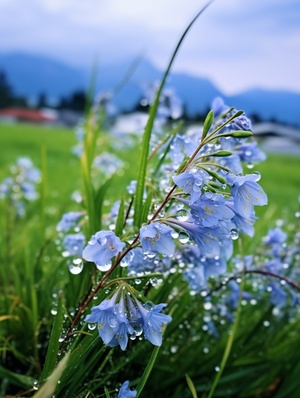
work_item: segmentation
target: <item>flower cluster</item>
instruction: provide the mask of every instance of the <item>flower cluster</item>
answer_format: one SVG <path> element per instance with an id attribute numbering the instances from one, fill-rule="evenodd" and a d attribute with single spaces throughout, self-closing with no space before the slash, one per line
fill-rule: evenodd
<path id="1" fill-rule="evenodd" d="M 34 201 L 38 199 L 39 195 L 37 191 L 37 185 L 41 178 L 41 174 L 39 170 L 35 168 L 30 158 L 24 157 L 17 159 L 16 164 L 11 167 L 11 177 L 5 178 L 0 187 L 0 198 L 5 199 L 9 199 L 10 203 L 15 207 L 17 215 L 21 217 L 25 215 L 26 207 L 26 203 L 30 201 Z"/>
<path id="2" fill-rule="evenodd" d="M 86 316 L 85 321 L 91 323 L 97 323 L 99 334 L 105 345 L 112 347 L 119 345 L 122 350 L 126 349 L 128 342 L 128 337 L 132 340 L 144 333 L 144 338 L 150 341 L 153 345 L 160 346 L 162 343 L 162 335 L 163 325 L 171 322 L 171 317 L 160 312 L 167 304 L 153 305 L 149 303 L 143 305 L 135 296 L 130 293 L 131 288 L 124 283 L 115 291 L 112 297 L 101 302 L 99 305 L 92 308 L 92 313 Z"/>
<path id="3" fill-rule="evenodd" d="M 81 231 L 80 227 L 80 223 L 83 217 L 84 213 L 82 212 L 69 212 L 64 214 L 59 222 L 56 227 L 59 234 L 59 242 L 62 246 L 63 250 L 62 255 L 70 260 L 69 264 L 69 268 L 70 272 L 74 274 L 78 274 L 82 271 L 83 267 L 82 257 L 81 259 L 82 252 L 85 246 L 86 241 L 85 237 Z"/>

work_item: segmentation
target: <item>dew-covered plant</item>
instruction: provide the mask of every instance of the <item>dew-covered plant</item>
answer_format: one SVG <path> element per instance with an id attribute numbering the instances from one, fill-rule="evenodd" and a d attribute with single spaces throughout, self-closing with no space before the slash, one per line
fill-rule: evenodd
<path id="1" fill-rule="evenodd" d="M 11 268 L 7 274 L 3 272 L 5 284 L 0 321 L 5 326 L 0 334 L 2 359 L 6 367 L 0 365 L 1 393 L 40 397 L 116 397 L 120 398 L 144 396 L 205 396 L 244 397 L 264 396 L 285 383 L 281 371 L 294 353 L 287 351 L 283 335 L 299 344 L 299 317 L 297 305 L 299 301 L 299 211 L 291 227 L 272 224 L 266 236 L 255 248 L 247 247 L 247 240 L 255 239 L 256 207 L 266 206 L 268 200 L 254 166 L 266 158 L 253 138 L 251 122 L 244 112 L 229 106 L 218 97 L 201 126 L 191 129 L 178 119 L 180 105 L 170 90 L 163 91 L 168 73 L 182 41 L 199 14 L 183 34 L 160 84 L 148 98 L 151 105 L 142 141 L 135 148 L 124 147 L 129 163 L 134 152 L 139 151 L 139 161 L 131 165 L 136 175 L 119 197 L 110 196 L 110 189 L 118 182 L 116 175 L 126 176 L 125 164 L 99 145 L 108 97 L 97 101 L 88 108 L 79 135 L 81 144 L 75 151 L 80 158 L 83 185 L 75 203 L 46 231 L 44 241 L 31 258 L 29 247 L 9 252 Z M 13 185 L 5 181 L 1 186 L 1 195 L 8 200 L 25 181 L 33 186 L 41 178 L 30 162 L 23 159 Z M 276 372 L 268 373 L 269 363 L 264 357 L 273 363 Z M 277 352 L 270 343 L 273 338 L 276 342 Z M 18 272 L 14 263 L 23 265 Z M 112 147 L 117 136 L 111 135 Z M 94 173 L 98 167 L 102 174 Z"/>

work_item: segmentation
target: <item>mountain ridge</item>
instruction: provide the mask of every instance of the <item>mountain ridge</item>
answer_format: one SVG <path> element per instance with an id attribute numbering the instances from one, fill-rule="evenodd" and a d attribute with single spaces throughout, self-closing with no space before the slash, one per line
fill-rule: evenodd
<path id="1" fill-rule="evenodd" d="M 226 95 L 208 79 L 203 77 L 197 77 L 184 73 L 171 72 L 167 85 L 173 88 L 176 94 L 184 103 L 187 114 L 191 116 L 204 113 L 208 110 L 213 99 L 217 96 L 222 97 L 227 104 L 243 110 L 250 115 L 254 114 L 264 120 L 275 119 L 279 122 L 289 124 L 300 125 L 300 93 L 296 93 L 286 90 L 268 90 L 261 88 L 255 88 L 233 95 Z M 0 71 L 4 71 L 15 93 L 30 98 L 36 98 L 42 93 L 46 94 L 48 98 L 58 98 L 69 95 L 76 90 L 87 90 L 92 70 L 72 66 L 52 58 L 34 54 L 12 52 L 10 53 L 0 53 Z M 155 67 L 146 59 L 142 59 L 135 65 L 135 69 L 121 89 L 115 99 L 115 104 L 120 111 L 130 112 L 139 102 L 142 95 L 142 84 L 159 81 L 163 73 Z M 130 69 L 134 69 L 133 64 L 125 60 L 121 62 L 109 65 L 103 65 L 98 68 L 98 82 L 96 86 L 96 91 L 111 90 L 119 84 Z"/>

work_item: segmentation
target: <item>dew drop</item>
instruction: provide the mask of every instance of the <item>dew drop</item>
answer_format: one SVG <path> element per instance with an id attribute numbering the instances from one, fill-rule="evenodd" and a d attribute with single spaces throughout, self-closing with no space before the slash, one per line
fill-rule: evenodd
<path id="1" fill-rule="evenodd" d="M 51 311 L 52 316 L 53 315 L 57 315 L 57 309 L 56 308 L 52 308 Z"/>
<path id="2" fill-rule="evenodd" d="M 184 232 L 180 232 L 178 238 L 180 242 L 180 243 L 185 244 L 189 242 L 190 238 L 188 234 L 189 233 Z"/>
<path id="3" fill-rule="evenodd" d="M 230 232 L 231 239 L 233 240 L 237 240 L 239 236 L 238 231 L 236 229 L 232 229 Z"/>
<path id="4" fill-rule="evenodd" d="M 184 208 L 179 210 L 178 209 L 176 216 L 176 218 L 180 221 L 184 221 L 188 220 L 189 216 L 189 212 L 185 209 Z"/>
<path id="5" fill-rule="evenodd" d="M 69 270 L 71 274 L 76 275 L 80 274 L 82 272 L 83 268 L 83 263 L 82 261 L 78 264 L 74 264 L 74 262 L 68 265 Z"/>
<path id="6" fill-rule="evenodd" d="M 212 303 L 210 302 L 205 302 L 203 306 L 205 310 L 211 310 L 212 308 Z"/>
<path id="7" fill-rule="evenodd" d="M 88 323 L 88 329 L 91 330 L 91 331 L 96 329 L 97 327 L 97 323 Z"/>
<path id="8" fill-rule="evenodd" d="M 108 271 L 111 267 L 111 263 L 110 262 L 108 263 L 103 265 L 97 264 L 96 263 L 96 267 L 99 271 L 104 272 Z"/>

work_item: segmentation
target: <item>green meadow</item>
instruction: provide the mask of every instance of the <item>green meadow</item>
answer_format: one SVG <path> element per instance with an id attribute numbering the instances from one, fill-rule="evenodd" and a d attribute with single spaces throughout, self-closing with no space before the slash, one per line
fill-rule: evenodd
<path id="1" fill-rule="evenodd" d="M 4 293 L 0 295 L 0 307 L 4 309 L 0 316 L 0 353 L 0 396 L 49 397 L 109 397 L 116 398 L 116 386 L 128 379 L 135 385 L 149 377 L 143 397 L 206 398 L 213 395 L 212 383 L 215 377 L 217 387 L 213 397 L 250 397 L 257 398 L 271 397 L 276 388 L 276 398 L 296 398 L 295 391 L 299 391 L 299 364 L 298 355 L 300 318 L 273 306 L 267 297 L 257 302 L 254 295 L 251 303 L 242 303 L 236 313 L 236 320 L 232 325 L 212 312 L 220 333 L 217 338 L 203 330 L 203 320 L 212 309 L 205 308 L 205 296 L 190 295 L 181 274 L 169 274 L 167 283 L 156 288 L 145 284 L 144 289 L 152 302 L 167 302 L 170 297 L 173 305 L 172 322 L 167 327 L 161 351 L 146 344 L 132 344 L 129 352 L 104 346 L 97 335 L 98 331 L 89 329 L 83 321 L 67 347 L 59 347 L 63 326 L 75 314 L 74 303 L 78 303 L 86 292 L 90 278 L 95 282 L 95 271 L 86 265 L 80 275 L 72 275 L 56 244 L 57 237 L 56 224 L 66 212 L 82 210 L 82 206 L 71 199 L 73 191 L 83 191 L 80 159 L 71 153 L 76 141 L 74 130 L 25 124 L 11 125 L 1 124 L 0 129 L 1 154 L 0 161 L 0 184 L 9 173 L 10 167 L 20 157 L 30 157 L 36 167 L 42 170 L 43 177 L 40 186 L 40 200 L 29 204 L 26 218 L 13 222 L 4 200 L 0 202 L 1 230 L 6 232 L 0 236 L 0 286 Z M 255 224 L 255 236 L 244 240 L 243 254 L 253 254 L 266 230 L 275 226 L 276 219 L 283 219 L 286 227 L 297 211 L 300 189 L 299 158 L 285 155 L 269 154 L 267 160 L 253 169 L 261 173 L 260 183 L 269 197 L 269 205 L 257 209 L 258 220 Z M 123 195 L 129 182 L 137 177 L 141 137 L 134 138 L 135 146 L 129 149 L 106 131 L 98 136 L 97 151 L 114 152 L 125 164 L 123 171 L 117 174 L 103 205 L 109 207 Z M 69 349 L 71 353 L 67 367 L 57 382 L 52 381 L 56 389 L 55 395 L 43 395 L 43 388 L 36 392 L 56 367 L 57 363 Z M 215 309 L 226 294 L 215 286 L 216 291 L 211 300 Z M 98 175 L 94 186 L 103 184 L 105 176 Z M 251 291 L 252 275 L 245 282 L 245 289 Z M 106 297 L 102 290 L 97 302 Z M 220 380 L 215 376 L 222 367 Z M 235 249 L 241 248 L 236 241 Z"/>

